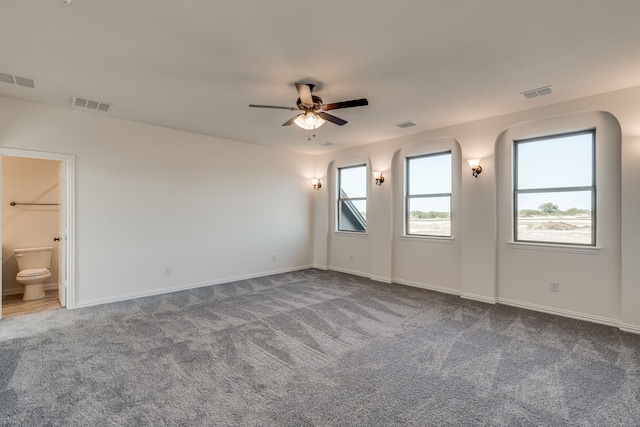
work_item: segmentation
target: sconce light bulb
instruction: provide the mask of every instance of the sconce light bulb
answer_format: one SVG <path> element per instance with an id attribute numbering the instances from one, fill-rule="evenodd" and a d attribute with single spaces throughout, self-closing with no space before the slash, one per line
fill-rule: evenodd
<path id="1" fill-rule="evenodd" d="M 468 163 L 472 170 L 472 173 L 473 177 L 477 178 L 480 173 L 482 172 L 482 168 L 479 164 L 479 163 L 481 159 L 467 159 Z"/>
<path id="2" fill-rule="evenodd" d="M 384 182 L 384 177 L 382 176 L 382 172 L 377 172 L 377 171 L 373 173 L 375 181 L 375 184 L 379 186 Z"/>

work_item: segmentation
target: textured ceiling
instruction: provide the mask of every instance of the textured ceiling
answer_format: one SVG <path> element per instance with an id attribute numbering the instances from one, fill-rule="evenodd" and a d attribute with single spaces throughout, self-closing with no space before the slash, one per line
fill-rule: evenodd
<path id="1" fill-rule="evenodd" d="M 0 95 L 70 108 L 72 95 L 113 104 L 108 113 L 89 112 L 312 154 L 316 154 L 604 92 L 640 85 L 640 0 L 404 0 L 400 1 L 330 0 L 319 2 L 276 0 L 215 1 L 207 0 L 75 0 L 66 5 L 60 0 L 0 0 L 0 72 L 38 79 L 35 90 L 0 82 Z M 366 97 L 371 105 L 331 112 L 350 122 L 342 127 L 328 123 L 315 131 L 317 136 L 308 142 L 311 133 L 293 126 L 281 127 L 294 113 L 288 110 L 250 109 L 247 104 L 295 106 L 297 81 L 317 84 L 315 93 L 327 103 Z M 519 92 L 553 84 L 553 94 L 526 101 Z M 402 130 L 393 125 L 410 119 L 418 125 Z M 328 148 L 320 144 L 329 141 L 336 144 Z"/>

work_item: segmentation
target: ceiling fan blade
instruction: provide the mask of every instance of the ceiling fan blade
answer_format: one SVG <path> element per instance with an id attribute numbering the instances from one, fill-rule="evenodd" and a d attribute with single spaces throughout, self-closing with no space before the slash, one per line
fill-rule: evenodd
<path id="1" fill-rule="evenodd" d="M 359 99 L 334 103 L 324 105 L 323 110 L 331 110 L 344 108 L 348 108 L 368 105 L 368 101 L 365 97 L 361 99 Z"/>
<path id="2" fill-rule="evenodd" d="M 281 125 L 284 126 L 289 126 L 294 123 L 295 120 L 300 116 L 304 116 L 304 114 L 300 114 L 293 117 L 289 120 Z"/>
<path id="3" fill-rule="evenodd" d="M 317 112 L 316 114 L 322 118 L 327 121 L 329 121 L 337 125 L 342 126 L 348 122 L 342 119 L 327 113 L 323 112 Z"/>
<path id="4" fill-rule="evenodd" d="M 263 108 L 280 109 L 284 109 L 294 111 L 298 110 L 298 108 L 292 107 L 276 106 L 264 105 L 260 105 L 250 104 L 249 107 L 258 108 Z"/>
<path id="5" fill-rule="evenodd" d="M 299 97 L 303 104 L 311 106 L 312 104 L 313 106 L 313 99 L 311 94 L 312 86 L 314 86 L 310 84 L 296 83 L 296 87 L 299 95 Z"/>

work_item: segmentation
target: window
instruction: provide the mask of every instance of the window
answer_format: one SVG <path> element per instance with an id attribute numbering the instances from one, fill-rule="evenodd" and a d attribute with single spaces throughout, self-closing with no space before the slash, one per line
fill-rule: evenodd
<path id="1" fill-rule="evenodd" d="M 405 230 L 407 235 L 451 237 L 451 210 L 452 176 L 452 158 L 451 151 L 440 153 L 406 158 Z"/>
<path id="2" fill-rule="evenodd" d="M 338 231 L 362 232 L 366 232 L 366 202 L 367 184 L 366 173 L 367 169 L 366 165 L 359 165 L 338 169 Z"/>
<path id="3" fill-rule="evenodd" d="M 519 141 L 515 141 L 514 176 L 514 241 L 596 246 L 595 222 L 596 191 L 595 184 L 595 130 L 580 132 Z"/>

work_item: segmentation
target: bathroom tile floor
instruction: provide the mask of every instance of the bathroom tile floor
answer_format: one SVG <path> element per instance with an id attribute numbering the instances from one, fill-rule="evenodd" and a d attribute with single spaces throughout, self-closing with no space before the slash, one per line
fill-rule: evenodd
<path id="1" fill-rule="evenodd" d="M 37 300 L 27 301 L 22 301 L 22 294 L 2 296 L 2 317 L 4 318 L 17 315 L 37 312 L 58 309 L 62 308 L 58 300 L 57 289 L 46 291 L 45 297 Z"/>

